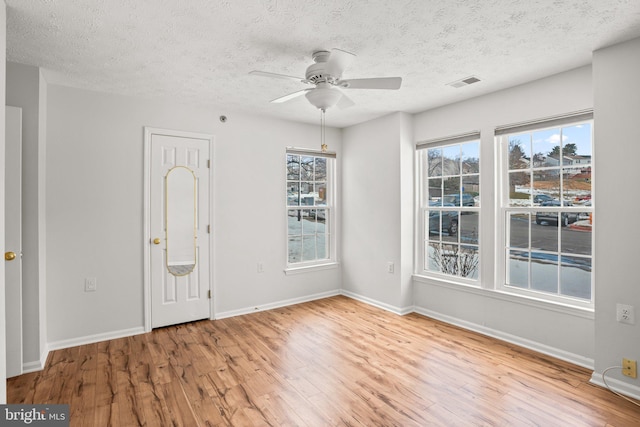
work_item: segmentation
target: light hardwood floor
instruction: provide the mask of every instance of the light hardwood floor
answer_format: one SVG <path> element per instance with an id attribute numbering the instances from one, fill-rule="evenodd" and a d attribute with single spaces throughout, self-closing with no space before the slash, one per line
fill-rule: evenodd
<path id="1" fill-rule="evenodd" d="M 51 352 L 44 370 L 8 380 L 8 403 L 70 403 L 71 426 L 326 426 L 330 425 L 369 426 L 640 426 L 640 408 L 602 388 L 589 384 L 591 371 L 559 360 L 415 314 L 400 317 L 345 297 L 338 296 L 308 303 L 216 321 L 203 321 L 159 329 L 146 334 Z"/>

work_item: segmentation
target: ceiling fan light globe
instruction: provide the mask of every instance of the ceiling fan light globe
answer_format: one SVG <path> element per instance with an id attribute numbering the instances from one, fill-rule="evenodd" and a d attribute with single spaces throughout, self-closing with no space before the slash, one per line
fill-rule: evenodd
<path id="1" fill-rule="evenodd" d="M 316 87 L 318 88 L 308 91 L 305 95 L 309 102 L 317 108 L 323 110 L 325 110 L 336 105 L 342 96 L 342 93 L 338 90 L 326 87 Z"/>

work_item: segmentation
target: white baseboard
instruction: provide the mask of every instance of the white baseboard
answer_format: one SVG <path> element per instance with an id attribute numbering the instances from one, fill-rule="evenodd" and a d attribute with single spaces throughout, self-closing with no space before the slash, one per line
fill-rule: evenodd
<path id="1" fill-rule="evenodd" d="M 609 387 L 619 393 L 635 399 L 640 401 L 640 387 L 629 384 L 629 383 L 612 378 L 607 378 L 606 380 Z M 604 388 L 607 388 L 607 385 L 602 381 L 602 372 L 593 372 L 590 383 L 597 385 Z"/>
<path id="2" fill-rule="evenodd" d="M 383 303 L 373 299 L 354 293 L 350 291 L 342 290 L 341 294 L 348 297 L 365 303 L 370 305 L 390 312 L 399 315 L 404 315 L 414 312 L 414 306 L 409 307 L 401 308 L 393 306 L 389 304 Z"/>
<path id="3" fill-rule="evenodd" d="M 104 333 L 58 341 L 48 343 L 48 350 L 51 351 L 56 350 L 104 341 L 108 340 L 121 338 L 145 333 L 144 327 L 140 325 L 140 327 L 123 330 Z"/>
<path id="4" fill-rule="evenodd" d="M 495 338 L 557 358 L 589 369 L 594 369 L 594 360 L 553 347 L 500 331 L 460 319 L 422 308 L 417 307 L 413 310 L 419 314 L 457 326 Z"/>
<path id="5" fill-rule="evenodd" d="M 341 295 L 340 289 L 306 296 L 298 298 L 289 299 L 275 302 L 258 306 L 239 309 L 216 313 L 214 318 L 218 320 L 221 319 L 243 315 L 274 309 L 307 302 L 339 295 Z"/>
<path id="6" fill-rule="evenodd" d="M 28 362 L 23 363 L 23 374 L 40 371 L 44 369 L 49 353 L 49 349 L 47 346 L 44 350 L 40 356 L 40 360 Z"/>

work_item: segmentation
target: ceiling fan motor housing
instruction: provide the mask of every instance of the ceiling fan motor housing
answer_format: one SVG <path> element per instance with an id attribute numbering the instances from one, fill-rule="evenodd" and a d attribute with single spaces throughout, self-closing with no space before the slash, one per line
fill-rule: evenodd
<path id="1" fill-rule="evenodd" d="M 336 76 L 332 76 L 326 73 L 326 63 L 330 55 L 330 51 L 317 51 L 313 53 L 312 58 L 315 63 L 307 67 L 305 76 L 306 80 L 315 84 L 322 82 L 327 82 L 332 83 L 336 80 Z"/>

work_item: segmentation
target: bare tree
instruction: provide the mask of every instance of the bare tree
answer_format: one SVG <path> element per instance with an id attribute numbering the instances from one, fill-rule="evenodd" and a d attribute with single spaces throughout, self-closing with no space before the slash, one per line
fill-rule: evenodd
<path id="1" fill-rule="evenodd" d="M 431 244 L 432 251 L 428 254 L 436 269 L 445 274 L 454 275 L 462 277 L 474 277 L 477 271 L 479 264 L 479 258 L 478 254 L 475 250 L 457 245 L 445 245 L 441 246 L 437 244 Z"/>

